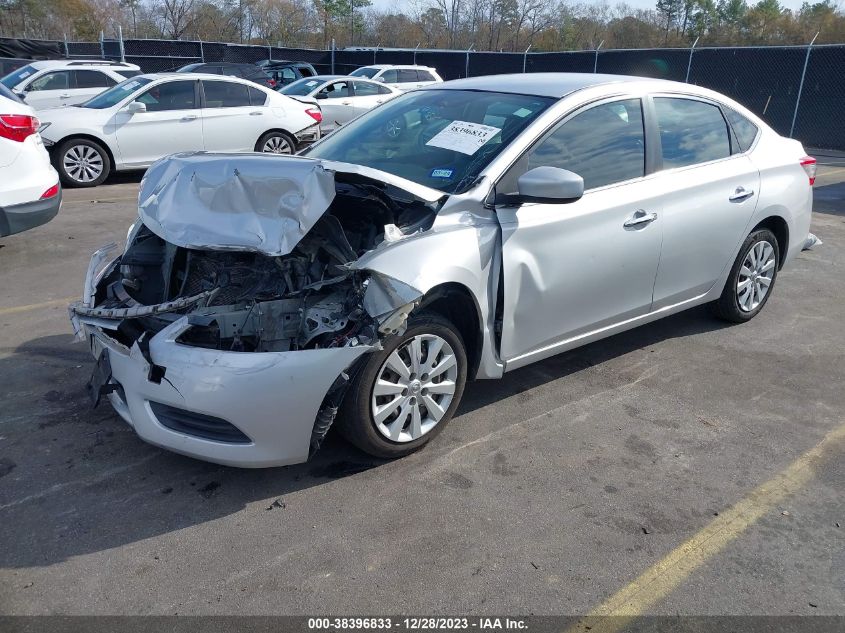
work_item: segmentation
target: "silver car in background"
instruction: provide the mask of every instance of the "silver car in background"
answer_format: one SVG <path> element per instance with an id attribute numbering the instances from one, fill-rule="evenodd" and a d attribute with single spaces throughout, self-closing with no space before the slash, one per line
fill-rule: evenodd
<path id="1" fill-rule="evenodd" d="M 367 113 L 295 157 L 201 153 L 177 155 L 154 164 L 141 184 L 138 221 L 131 227 L 124 252 L 114 260 L 102 249 L 91 260 L 83 300 L 70 307 L 75 330 L 89 341 L 97 363 L 89 388 L 96 402 L 103 395 L 144 440 L 184 454 L 229 465 L 256 467 L 301 462 L 317 449 L 332 425 L 365 452 L 393 458 L 415 451 L 441 431 L 457 409 L 467 380 L 500 378 L 505 372 L 700 304 L 709 304 L 717 316 L 739 324 L 756 316 L 770 298 L 779 272 L 808 242 L 815 166 L 799 142 L 781 137 L 756 116 L 727 97 L 699 87 L 660 80 L 586 74 L 527 74 L 458 80 L 407 93 Z"/>

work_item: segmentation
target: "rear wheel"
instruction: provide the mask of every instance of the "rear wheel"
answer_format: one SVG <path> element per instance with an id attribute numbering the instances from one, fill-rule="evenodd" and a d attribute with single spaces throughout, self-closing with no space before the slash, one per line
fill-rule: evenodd
<path id="1" fill-rule="evenodd" d="M 255 151 L 266 153 L 270 153 L 288 155 L 295 153 L 295 142 L 289 134 L 281 131 L 270 131 L 261 136 L 255 147 Z"/>
<path id="2" fill-rule="evenodd" d="M 91 140 L 78 138 L 64 141 L 59 146 L 54 156 L 54 164 L 64 185 L 71 187 L 92 187 L 103 183 L 109 175 L 111 168 L 109 155 L 101 145 Z"/>
<path id="3" fill-rule="evenodd" d="M 423 313 L 410 318 L 405 334 L 385 339 L 382 351 L 372 353 L 353 383 L 339 411 L 338 428 L 348 440 L 366 452 L 382 458 L 400 457 L 416 451 L 440 432 L 452 417 L 461 399 L 467 375 L 467 360 L 463 341 L 452 324 L 435 313 Z"/>
<path id="4" fill-rule="evenodd" d="M 720 298 L 709 305 L 715 315 L 725 320 L 737 323 L 748 321 L 760 312 L 770 296 L 775 283 L 780 261 L 779 247 L 775 235 L 767 229 L 760 229 L 751 233 L 745 241 L 734 263 L 722 294 Z"/>

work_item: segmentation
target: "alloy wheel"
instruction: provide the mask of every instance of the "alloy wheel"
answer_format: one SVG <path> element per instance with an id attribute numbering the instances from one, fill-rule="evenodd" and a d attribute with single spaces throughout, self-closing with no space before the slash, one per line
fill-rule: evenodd
<path id="1" fill-rule="evenodd" d="M 392 441 L 403 443 L 415 440 L 430 432 L 443 419 L 454 397 L 458 375 L 457 359 L 453 349 L 445 339 L 433 334 L 421 334 L 408 340 L 390 354 L 379 370 L 375 384 L 372 389 L 371 406 L 373 421 L 379 432 Z"/>
<path id="2" fill-rule="evenodd" d="M 775 248 L 767 241 L 763 240 L 754 244 L 747 253 L 739 272 L 736 289 L 737 302 L 740 309 L 744 312 L 752 312 L 762 303 L 766 296 L 772 283 L 776 265 Z"/>
<path id="3" fill-rule="evenodd" d="M 279 135 L 275 136 L 271 136 L 267 138 L 262 148 L 262 152 L 287 155 L 293 154 L 293 148 L 290 142 L 286 137 Z"/>
<path id="4" fill-rule="evenodd" d="M 96 180 L 102 175 L 104 164 L 102 155 L 95 149 L 87 145 L 79 145 L 71 146 L 64 155 L 62 159 L 62 163 L 65 173 L 74 180 L 81 183 L 88 183 Z"/>

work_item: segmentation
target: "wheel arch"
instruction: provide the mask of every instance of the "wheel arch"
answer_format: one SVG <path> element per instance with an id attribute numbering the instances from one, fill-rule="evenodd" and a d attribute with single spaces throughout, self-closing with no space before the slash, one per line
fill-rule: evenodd
<path id="1" fill-rule="evenodd" d="M 428 290 L 421 300 L 417 310 L 425 310 L 437 313 L 447 319 L 457 328 L 466 348 L 468 364 L 467 378 L 471 380 L 475 378 L 480 364 L 483 346 L 482 321 L 482 314 L 475 297 L 468 287 L 458 282 L 446 282 L 438 285 Z"/>
<path id="2" fill-rule="evenodd" d="M 259 143 L 263 137 L 270 133 L 274 132 L 279 133 L 286 134 L 293 143 L 293 149 L 295 154 L 297 143 L 297 139 L 295 135 L 287 130 L 283 128 L 279 127 L 274 127 L 264 131 L 260 133 L 254 144 L 255 151 L 261 151 L 259 148 Z"/>
<path id="3" fill-rule="evenodd" d="M 76 139 L 82 139 L 94 142 L 103 147 L 108 155 L 112 172 L 117 171 L 115 156 L 114 152 L 107 141 L 94 135 L 85 133 L 73 133 L 64 137 L 60 140 L 54 143 L 49 153 L 56 160 L 58 160 L 58 148 L 68 141 Z"/>
<path id="4" fill-rule="evenodd" d="M 789 247 L 789 226 L 786 220 L 782 217 L 778 215 L 770 215 L 756 224 L 751 233 L 757 230 L 765 228 L 771 231 L 777 239 L 779 252 L 780 253 L 779 270 L 783 267 Z"/>

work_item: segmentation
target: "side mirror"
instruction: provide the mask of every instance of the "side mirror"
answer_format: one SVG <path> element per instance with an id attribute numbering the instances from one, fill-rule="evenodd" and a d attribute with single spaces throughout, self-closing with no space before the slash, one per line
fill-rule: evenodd
<path id="1" fill-rule="evenodd" d="M 139 101 L 132 101 L 127 105 L 126 110 L 129 114 L 146 113 L 147 109 L 145 104 Z"/>
<path id="2" fill-rule="evenodd" d="M 374 81 L 385 83 L 385 79 L 383 76 L 379 76 L 374 78 Z"/>
<path id="3" fill-rule="evenodd" d="M 582 197 L 584 192 L 584 184 L 583 179 L 580 175 L 565 169 L 549 166 L 540 166 L 528 171 L 518 178 L 517 184 L 518 190 L 518 197 L 520 202 L 536 202 L 559 203 L 572 202 Z"/>

